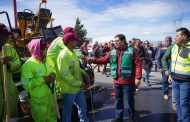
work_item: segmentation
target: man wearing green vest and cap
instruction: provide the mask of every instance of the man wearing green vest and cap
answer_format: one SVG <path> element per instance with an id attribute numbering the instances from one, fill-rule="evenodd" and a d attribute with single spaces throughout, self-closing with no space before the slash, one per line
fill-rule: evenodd
<path id="1" fill-rule="evenodd" d="M 115 93 L 115 97 L 116 113 L 115 117 L 117 117 L 112 120 L 112 122 L 123 122 L 123 111 L 124 107 L 123 98 L 127 101 L 129 116 L 128 122 L 135 122 L 135 99 L 134 101 L 135 84 L 136 86 L 140 85 L 140 80 L 142 76 L 142 65 L 141 60 L 138 54 L 137 50 L 130 46 L 127 46 L 126 38 L 123 34 L 119 34 L 115 36 L 115 41 L 116 49 L 112 49 L 107 55 L 101 58 L 94 59 L 92 58 L 86 60 L 90 63 L 101 64 L 102 64 L 110 62 L 111 76 L 113 77 Z"/>
<path id="2" fill-rule="evenodd" d="M 172 87 L 174 92 L 174 96 L 176 103 L 176 109 L 178 118 L 178 122 L 190 122 L 190 104 L 189 106 L 190 100 L 190 58 L 190 33 L 188 29 L 184 28 L 179 28 L 181 29 L 177 29 L 175 38 L 176 42 L 176 43 L 172 49 L 171 58 L 171 72 L 169 76 L 169 82 L 172 82 Z"/>

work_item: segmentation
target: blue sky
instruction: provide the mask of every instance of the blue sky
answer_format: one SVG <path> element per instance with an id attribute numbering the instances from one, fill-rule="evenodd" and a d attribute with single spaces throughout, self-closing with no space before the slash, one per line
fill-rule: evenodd
<path id="1" fill-rule="evenodd" d="M 93 38 L 94 41 L 108 41 L 114 38 L 115 34 L 122 33 L 126 35 L 127 41 L 134 37 L 136 38 L 140 38 L 141 40 L 160 41 L 164 40 L 165 36 L 170 35 L 174 37 L 174 35 L 176 28 L 183 27 L 190 29 L 190 0 L 48 0 L 47 6 L 52 12 L 52 16 L 55 20 L 54 21 L 54 26 L 58 25 L 62 25 L 62 27 L 70 26 L 74 27 L 76 19 L 78 16 L 88 33 L 87 36 Z M 35 14 L 37 11 L 41 0 L 17 0 L 17 10 L 22 11 L 27 8 L 32 10 Z M 12 0 L 0 0 L 0 11 L 7 11 L 11 19 L 13 26 L 13 9 Z M 0 16 L 0 21 L 6 23 L 6 17 L 1 15 Z"/>

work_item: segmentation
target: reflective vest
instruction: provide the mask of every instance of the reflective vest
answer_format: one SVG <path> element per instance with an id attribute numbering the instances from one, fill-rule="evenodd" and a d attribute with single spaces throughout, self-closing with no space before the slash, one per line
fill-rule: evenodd
<path id="1" fill-rule="evenodd" d="M 186 75 L 190 76 L 190 40 L 188 43 L 180 48 L 176 43 L 172 49 L 171 62 L 171 72 L 179 74 Z"/>
<path id="2" fill-rule="evenodd" d="M 132 77 L 132 73 L 133 59 L 133 53 L 134 49 L 131 47 L 127 47 L 129 48 L 125 48 L 125 49 L 122 56 L 122 60 L 120 66 L 121 64 L 120 71 L 120 76 L 124 78 L 130 78 Z M 117 66 L 118 62 L 117 64 L 118 60 L 117 62 L 117 52 L 114 48 L 111 52 L 110 62 L 111 74 L 112 77 L 115 78 L 117 77 L 117 70 L 118 72 Z"/>

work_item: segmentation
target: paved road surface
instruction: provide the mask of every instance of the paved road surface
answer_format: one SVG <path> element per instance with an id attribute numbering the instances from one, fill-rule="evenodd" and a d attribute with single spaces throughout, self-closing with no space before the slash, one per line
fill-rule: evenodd
<path id="1" fill-rule="evenodd" d="M 168 102 L 163 99 L 161 80 L 161 76 L 159 72 L 152 72 L 150 77 L 151 87 L 147 87 L 146 88 L 145 83 L 142 82 L 140 87 L 140 91 L 135 95 L 136 113 L 136 118 L 137 122 L 176 122 L 176 114 L 173 110 L 171 106 L 171 94 L 170 94 Z M 95 73 L 95 82 L 96 84 L 100 84 L 105 86 L 105 90 L 104 91 L 93 96 L 94 105 L 93 106 L 94 110 L 89 112 L 90 122 L 110 122 L 114 117 L 115 112 L 114 109 L 114 97 L 110 95 L 112 86 L 112 79 L 111 77 L 107 77 L 101 73 Z M 127 122 L 127 111 L 124 111 L 124 122 Z"/>

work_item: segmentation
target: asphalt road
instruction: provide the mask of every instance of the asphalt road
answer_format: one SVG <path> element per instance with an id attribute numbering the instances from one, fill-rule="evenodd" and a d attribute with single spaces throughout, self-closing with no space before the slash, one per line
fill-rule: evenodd
<path id="1" fill-rule="evenodd" d="M 163 98 L 162 90 L 161 75 L 159 72 L 153 72 L 149 75 L 151 75 L 150 80 L 151 87 L 146 87 L 144 82 L 141 83 L 140 87 L 140 91 L 137 92 L 135 96 L 136 120 L 138 122 L 176 122 L 176 114 L 174 110 L 172 109 L 171 98 L 171 94 L 169 96 L 169 100 L 165 101 Z M 110 95 L 112 86 L 113 85 L 111 77 L 107 77 L 101 73 L 100 73 L 95 72 L 95 84 L 99 84 L 104 86 L 105 90 L 104 91 L 93 96 L 93 110 L 89 111 L 88 115 L 90 119 L 90 122 L 110 122 L 115 116 L 115 114 L 114 97 Z M 124 122 L 127 122 L 128 116 L 128 115 L 127 111 L 124 111 Z M 171 93 L 171 88 L 170 87 L 170 91 Z M 125 104 L 125 108 L 127 107 Z"/>

